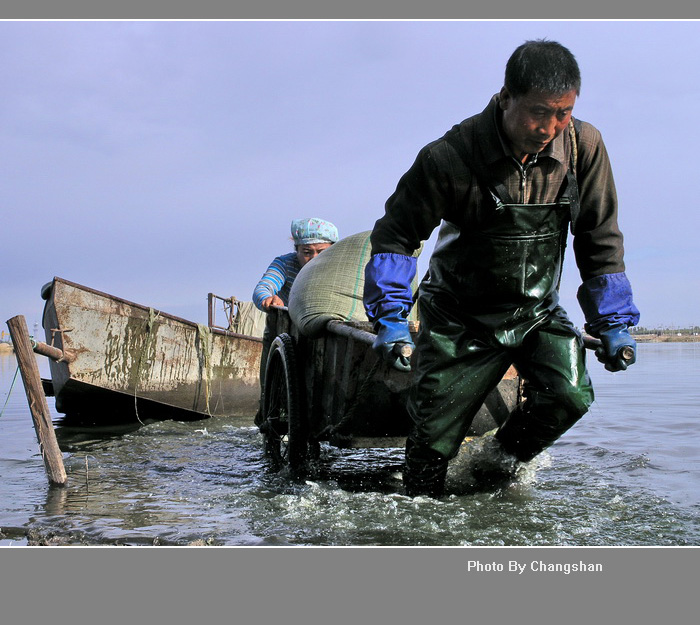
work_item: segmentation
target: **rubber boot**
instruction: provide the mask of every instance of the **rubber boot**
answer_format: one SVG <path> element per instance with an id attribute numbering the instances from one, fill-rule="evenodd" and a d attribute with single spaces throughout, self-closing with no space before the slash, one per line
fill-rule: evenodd
<path id="1" fill-rule="evenodd" d="M 495 438 L 506 452 L 513 455 L 522 462 L 528 462 L 550 446 L 565 432 L 581 418 L 579 413 L 570 414 L 561 409 L 557 410 L 553 408 L 549 411 L 545 418 L 531 414 L 526 405 L 519 405 L 509 416 L 496 433 Z"/>
<path id="2" fill-rule="evenodd" d="M 486 488 L 490 488 L 507 484 L 516 479 L 520 468 L 522 464 L 516 456 L 505 450 L 495 435 L 496 431 L 485 434 L 479 441 L 480 445 L 472 454 L 472 475 L 479 485 Z"/>
<path id="3" fill-rule="evenodd" d="M 445 481 L 447 475 L 448 461 L 444 456 L 427 447 L 417 445 L 409 438 L 406 444 L 406 461 L 403 476 L 405 494 L 410 497 L 426 496 L 438 499 L 444 495 Z"/>

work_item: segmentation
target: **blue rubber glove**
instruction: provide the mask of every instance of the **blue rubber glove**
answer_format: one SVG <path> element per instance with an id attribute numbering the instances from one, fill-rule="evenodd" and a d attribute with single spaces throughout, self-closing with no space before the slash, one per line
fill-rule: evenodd
<path id="1" fill-rule="evenodd" d="M 626 326 L 622 325 L 615 325 L 598 332 L 603 345 L 597 348 L 595 353 L 599 361 L 605 365 L 605 369 L 612 372 L 626 370 L 628 366 L 636 362 L 636 342 L 630 335 Z M 631 348 L 631 358 L 627 359 L 623 356 L 623 348 Z"/>
<path id="2" fill-rule="evenodd" d="M 396 348 L 404 344 L 414 347 L 408 327 L 407 318 L 412 305 L 411 283 L 415 275 L 417 258 L 396 253 L 380 253 L 371 256 L 365 268 L 364 303 L 368 318 L 377 334 L 373 347 L 383 360 L 399 371 L 410 371 L 410 359 L 396 352 Z"/>
<path id="3" fill-rule="evenodd" d="M 395 348 L 405 343 L 414 348 L 414 344 L 409 331 L 407 320 L 400 318 L 400 316 L 388 316 L 376 320 L 374 326 L 377 335 L 372 347 L 382 358 L 386 362 L 399 371 L 411 371 L 410 359 L 395 352 Z"/>

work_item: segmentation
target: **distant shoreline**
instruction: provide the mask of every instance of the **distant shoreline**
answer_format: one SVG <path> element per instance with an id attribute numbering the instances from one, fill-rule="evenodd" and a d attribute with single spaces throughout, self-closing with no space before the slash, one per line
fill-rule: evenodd
<path id="1" fill-rule="evenodd" d="M 632 337 L 639 343 L 650 343 L 673 342 L 700 342 L 700 335 L 690 335 L 682 334 L 684 335 L 664 334 L 653 334 L 632 334 Z"/>
<path id="2" fill-rule="evenodd" d="M 690 335 L 684 334 L 680 335 L 674 334 L 660 334 L 649 333 L 645 334 L 631 334 L 637 343 L 677 343 L 700 342 L 700 335 Z M 7 354 L 14 353 L 13 347 L 10 343 L 2 342 L 0 345 L 0 354 Z"/>

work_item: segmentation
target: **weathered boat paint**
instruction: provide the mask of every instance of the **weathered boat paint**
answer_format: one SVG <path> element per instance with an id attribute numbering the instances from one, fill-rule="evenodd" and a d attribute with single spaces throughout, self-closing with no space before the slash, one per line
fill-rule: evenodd
<path id="1" fill-rule="evenodd" d="M 262 346 L 262 339 L 199 324 L 56 277 L 41 293 L 46 300 L 43 318 L 46 342 L 74 356 L 72 362 L 50 360 L 51 379 L 57 410 L 65 415 L 97 423 L 103 418 L 163 418 L 190 419 L 214 416 L 243 416 L 252 418 L 258 406 L 260 392 L 258 376 Z"/>

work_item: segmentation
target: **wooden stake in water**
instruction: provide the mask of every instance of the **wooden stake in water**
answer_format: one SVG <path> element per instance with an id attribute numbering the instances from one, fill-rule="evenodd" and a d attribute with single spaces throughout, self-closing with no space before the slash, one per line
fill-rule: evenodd
<path id="1" fill-rule="evenodd" d="M 19 315 L 7 321 L 19 368 L 23 381 L 33 422 L 49 481 L 57 485 L 64 485 L 66 481 L 66 475 L 61 451 L 57 441 L 46 398 L 42 386 L 40 374 L 31 343 L 25 318 Z"/>

